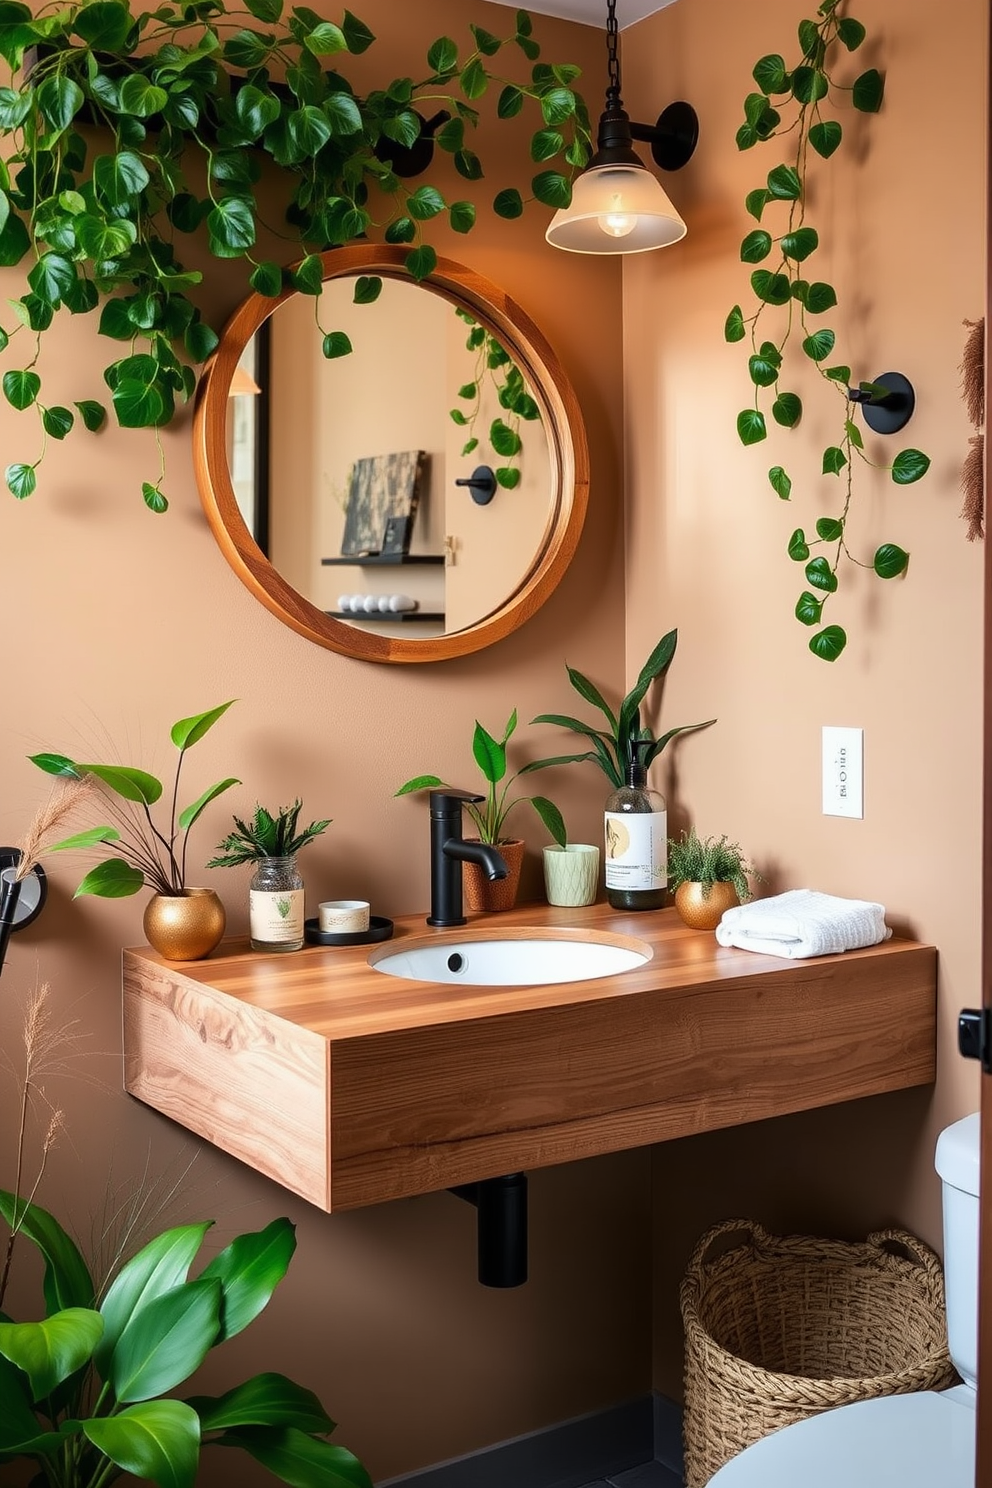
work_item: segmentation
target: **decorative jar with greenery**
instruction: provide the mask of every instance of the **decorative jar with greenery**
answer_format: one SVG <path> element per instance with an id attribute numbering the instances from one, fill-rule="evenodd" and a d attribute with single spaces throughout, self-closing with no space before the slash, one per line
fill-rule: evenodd
<path id="1" fill-rule="evenodd" d="M 304 945 L 305 909 L 304 883 L 296 865 L 296 853 L 327 829 L 331 819 L 315 821 L 298 833 L 297 827 L 303 801 L 296 799 L 292 805 L 272 813 L 259 804 L 250 823 L 234 816 L 235 828 L 218 847 L 218 855 L 209 861 L 209 867 L 237 866 L 251 861 L 257 865 L 249 886 L 249 915 L 251 948 L 258 951 L 285 952 L 299 950 Z"/>
<path id="2" fill-rule="evenodd" d="M 745 858 L 738 843 L 730 841 L 727 836 L 699 838 L 694 827 L 668 842 L 668 884 L 674 895 L 676 908 L 685 924 L 695 929 L 714 929 L 726 910 L 751 898 L 750 879 L 760 879 L 761 875 Z"/>

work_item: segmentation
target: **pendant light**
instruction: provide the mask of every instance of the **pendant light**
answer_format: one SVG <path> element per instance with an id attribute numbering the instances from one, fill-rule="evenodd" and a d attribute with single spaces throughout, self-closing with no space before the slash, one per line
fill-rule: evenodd
<path id="1" fill-rule="evenodd" d="M 666 171 L 681 169 L 693 155 L 698 136 L 698 118 L 691 104 L 679 101 L 668 106 L 653 126 L 633 123 L 623 108 L 617 42 L 616 0 L 607 0 L 608 83 L 604 110 L 599 119 L 596 153 L 573 184 L 571 205 L 558 211 L 545 232 L 550 245 L 575 253 L 630 254 L 667 246 L 684 237 L 687 227 L 660 184 L 633 149 L 633 140 L 649 143 L 655 163 Z"/>

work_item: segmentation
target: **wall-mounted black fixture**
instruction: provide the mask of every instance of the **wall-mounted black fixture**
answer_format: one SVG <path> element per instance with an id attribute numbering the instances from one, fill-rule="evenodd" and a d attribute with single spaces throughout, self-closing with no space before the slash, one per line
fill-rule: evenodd
<path id="1" fill-rule="evenodd" d="M 0 973 L 3 967 L 10 934 L 29 925 L 41 911 L 47 898 L 47 875 L 37 862 L 22 879 L 15 878 L 16 870 L 22 855 L 18 848 L 0 847 Z"/>
<path id="2" fill-rule="evenodd" d="M 445 110 L 440 110 L 428 120 L 414 111 L 421 127 L 419 136 L 408 146 L 382 135 L 374 147 L 373 154 L 382 162 L 390 164 L 394 173 L 398 176 L 405 179 L 417 176 L 429 168 L 433 158 L 434 146 L 434 136 L 439 128 L 451 119 L 451 114 Z"/>
<path id="3" fill-rule="evenodd" d="M 913 386 L 905 376 L 897 372 L 885 372 L 874 379 L 871 383 L 847 389 L 848 397 L 861 407 L 866 424 L 875 432 L 881 434 L 891 434 L 900 431 L 912 417 L 915 407 L 915 394 Z"/>
<path id="4" fill-rule="evenodd" d="M 450 1192 L 474 1205 L 477 1210 L 478 1259 L 478 1277 L 480 1284 L 494 1288 L 509 1288 L 521 1285 L 527 1281 L 527 1179 L 524 1173 L 518 1172 L 451 1188 Z"/>
<path id="5" fill-rule="evenodd" d="M 583 173 L 573 182 L 571 204 L 557 212 L 545 234 L 550 245 L 573 252 L 615 254 L 642 252 L 678 242 L 686 233 L 686 225 L 658 181 L 633 149 L 633 140 L 649 143 L 655 164 L 667 171 L 679 170 L 690 160 L 698 140 L 698 118 L 692 106 L 682 100 L 668 106 L 653 125 L 633 123 L 623 108 L 617 42 L 616 0 L 607 0 L 608 87 L 598 129 L 597 149 Z"/>
<path id="6" fill-rule="evenodd" d="M 479 505 L 487 505 L 493 498 L 496 492 L 498 483 L 494 472 L 489 466 L 483 465 L 475 468 L 471 477 L 457 478 L 455 482 L 456 486 L 469 488 L 473 502 Z"/>

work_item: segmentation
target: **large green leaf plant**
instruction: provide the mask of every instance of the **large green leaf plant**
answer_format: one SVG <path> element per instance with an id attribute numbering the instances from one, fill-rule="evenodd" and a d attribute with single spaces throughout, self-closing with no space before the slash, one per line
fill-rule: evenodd
<path id="1" fill-rule="evenodd" d="M 856 557 L 847 544 L 857 462 L 886 470 L 901 487 L 919 480 L 929 468 L 929 458 L 918 449 L 904 448 L 889 465 L 869 459 L 855 415 L 857 402 L 886 396 L 885 387 L 863 381 L 851 392 L 852 368 L 836 360 L 836 335 L 821 319 L 839 304 L 834 286 L 810 273 L 810 263 L 820 245 L 820 234 L 807 218 L 811 158 L 830 159 L 843 142 L 843 124 L 826 112 L 832 96 L 845 95 L 856 110 L 870 114 L 881 109 L 885 79 L 874 67 L 863 72 L 847 87 L 836 82 L 832 72 L 837 57 L 859 49 L 866 37 L 865 26 L 842 11 L 845 0 L 823 0 L 814 18 L 803 18 L 798 25 L 799 58 L 791 68 L 779 53 L 762 56 L 751 73 L 758 89 L 747 96 L 736 140 L 741 152 L 777 140 L 788 144 L 788 157 L 769 171 L 763 183 L 747 193 L 745 209 L 760 225 L 747 233 L 740 246 L 740 260 L 751 267 L 750 286 L 754 299 L 747 311 L 735 304 L 724 325 L 727 342 L 746 342 L 754 404 L 738 413 L 737 432 L 746 447 L 766 440 L 768 429 L 763 403 L 769 403 L 772 420 L 784 429 L 795 429 L 803 415 L 802 398 L 782 382 L 786 353 L 798 340 L 802 354 L 816 369 L 832 397 L 839 399 L 840 435 L 822 451 L 822 474 L 841 479 L 841 494 L 833 509 L 817 518 L 813 533 L 797 527 L 788 539 L 788 557 L 803 566 L 807 585 L 795 605 L 795 616 L 805 627 L 818 627 L 809 639 L 809 649 L 822 660 L 836 661 L 848 642 L 842 626 L 822 623 L 824 606 L 840 585 L 838 571 L 842 558 L 887 580 L 905 572 L 910 555 L 896 543 L 882 542 L 869 562 Z M 782 501 L 790 500 L 793 481 L 782 464 L 768 469 L 769 484 Z"/>
<path id="2" fill-rule="evenodd" d="M 197 235 L 217 260 L 239 260 L 254 291 L 276 298 L 287 285 L 316 298 L 321 290 L 321 251 L 368 237 L 407 247 L 406 266 L 417 281 L 432 273 L 438 257 L 428 238 L 433 222 L 467 234 L 477 220 L 474 200 L 449 198 L 428 181 L 412 182 L 425 169 L 429 136 L 467 183 L 485 174 L 472 140 L 485 98 L 501 121 L 534 109 L 526 196 L 555 209 L 570 201 L 572 176 L 589 158 L 589 115 L 575 87 L 576 65 L 541 61 L 529 13 L 518 9 L 503 37 L 472 24 L 467 46 L 443 35 L 426 46 L 420 76 L 382 77 L 381 85 L 360 94 L 346 76 L 348 61 L 366 52 L 376 40 L 368 25 L 347 9 L 335 20 L 282 0 L 245 0 L 244 9 L 220 0 L 167 1 L 147 11 L 127 0 L 30 6 L 20 0 L 0 0 L 0 53 L 10 69 L 10 84 L 0 88 L 0 267 L 24 266 L 26 285 L 0 318 L 0 350 L 11 358 L 0 384 L 6 403 L 40 418 L 40 449 L 14 458 L 6 467 L 6 485 L 18 499 L 32 495 L 47 441 L 64 439 L 78 423 L 96 431 L 106 419 L 106 391 L 63 405 L 46 398 L 40 369 L 42 339 L 57 315 L 99 313 L 99 332 L 119 346 L 103 373 L 116 421 L 125 427 L 159 428 L 194 391 L 198 368 L 217 346 L 217 330 L 205 320 L 195 297 L 204 272 L 191 264 L 182 240 Z M 258 249 L 261 215 L 255 189 L 267 166 L 278 167 L 284 221 L 268 223 L 296 248 L 290 270 Z M 491 197 L 494 213 L 508 220 L 522 215 L 525 195 L 510 184 Z M 351 350 L 344 331 L 321 325 L 324 355 L 335 358 Z M 155 512 L 168 507 L 160 478 L 142 483 L 145 502 Z M 375 298 L 377 280 L 360 280 L 355 297 Z"/>
<path id="3" fill-rule="evenodd" d="M 298 1488 L 372 1488 L 368 1472 L 349 1451 L 326 1440 L 335 1426 L 314 1394 L 279 1373 L 260 1373 L 218 1396 L 175 1396 L 213 1348 L 241 1332 L 264 1309 L 288 1267 L 295 1248 L 294 1225 L 281 1217 L 260 1231 L 239 1235 L 192 1278 L 189 1274 L 210 1224 L 205 1222 L 166 1229 L 118 1269 L 104 1289 L 98 1289 L 76 1244 L 49 1211 L 8 1191 L 0 1189 L 0 1211 L 11 1235 L 33 1242 L 44 1262 L 42 1318 L 16 1322 L 0 1311 L 0 1464 L 30 1458 L 37 1468 L 32 1483 L 49 1488 L 103 1488 L 126 1474 L 169 1488 L 194 1488 L 202 1445 L 240 1447 L 281 1480 Z"/>

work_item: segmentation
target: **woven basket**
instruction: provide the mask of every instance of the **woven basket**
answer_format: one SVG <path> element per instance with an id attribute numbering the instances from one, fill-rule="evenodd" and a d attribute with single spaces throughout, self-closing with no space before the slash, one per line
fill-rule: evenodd
<path id="1" fill-rule="evenodd" d="M 686 1488 L 701 1488 L 724 1462 L 767 1434 L 830 1408 L 880 1396 L 945 1388 L 957 1379 L 947 1349 L 943 1276 L 937 1255 L 913 1236 L 900 1230 L 881 1231 L 856 1244 L 800 1236 L 772 1237 L 754 1222 L 728 1221 L 709 1230 L 697 1244 L 682 1284 L 680 1299 L 686 1338 L 684 1433 Z M 737 1237 L 731 1248 L 716 1244 L 721 1237 Z"/>

